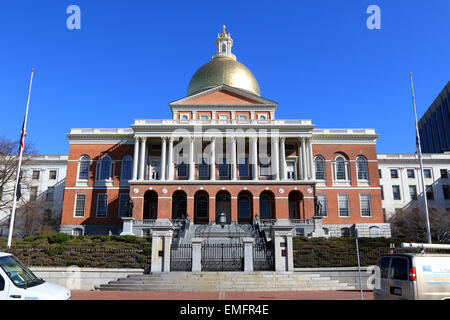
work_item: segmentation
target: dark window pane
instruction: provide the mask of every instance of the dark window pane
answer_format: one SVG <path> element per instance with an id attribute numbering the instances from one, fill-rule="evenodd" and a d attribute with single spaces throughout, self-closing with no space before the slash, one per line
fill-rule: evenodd
<path id="1" fill-rule="evenodd" d="M 408 263 L 407 259 L 394 257 L 392 260 L 391 267 L 391 273 L 390 277 L 391 279 L 400 280 L 408 280 Z"/>

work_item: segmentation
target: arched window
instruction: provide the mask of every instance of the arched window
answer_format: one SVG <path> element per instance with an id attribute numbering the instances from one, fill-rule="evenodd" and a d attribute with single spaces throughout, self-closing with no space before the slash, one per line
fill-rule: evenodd
<path id="1" fill-rule="evenodd" d="M 374 226 L 369 228 L 370 237 L 374 238 L 379 237 L 380 237 L 380 228 L 376 226 Z"/>
<path id="2" fill-rule="evenodd" d="M 367 161 L 365 157 L 360 156 L 360 157 L 357 158 L 357 164 L 358 180 L 368 180 L 368 170 Z"/>
<path id="3" fill-rule="evenodd" d="M 132 177 L 132 157 L 130 156 L 125 156 L 122 160 L 121 176 L 121 180 L 130 180 Z"/>
<path id="4" fill-rule="evenodd" d="M 108 180 L 110 179 L 111 167 L 111 158 L 108 156 L 104 156 L 101 161 L 100 174 L 100 180 Z"/>
<path id="5" fill-rule="evenodd" d="M 199 196 L 196 200 L 196 216 L 199 217 L 204 217 L 202 218 L 208 217 L 208 201 L 207 197 L 202 195 L 203 196 Z"/>
<path id="6" fill-rule="evenodd" d="M 238 218 L 250 218 L 250 201 L 248 197 L 246 196 L 241 196 L 238 200 Z"/>
<path id="7" fill-rule="evenodd" d="M 226 44 L 222 44 L 222 51 L 221 49 L 222 53 L 226 53 Z"/>
<path id="8" fill-rule="evenodd" d="M 85 155 L 80 160 L 79 170 L 79 174 L 78 179 L 81 180 L 88 180 L 89 174 L 90 159 L 89 157 Z"/>
<path id="9" fill-rule="evenodd" d="M 341 156 L 340 156 L 336 158 L 336 179 L 339 180 L 346 180 L 346 166 L 344 158 Z"/>
<path id="10" fill-rule="evenodd" d="M 260 206 L 260 218 L 263 219 L 271 219 L 273 218 L 272 207 L 272 199 L 271 195 L 266 193 L 267 194 L 262 194 L 260 197 L 260 202 L 259 200 Z"/>
<path id="11" fill-rule="evenodd" d="M 325 162 L 324 158 L 320 156 L 316 156 L 315 159 L 315 169 L 316 173 L 315 173 L 317 181 L 318 180 L 325 180 Z"/>

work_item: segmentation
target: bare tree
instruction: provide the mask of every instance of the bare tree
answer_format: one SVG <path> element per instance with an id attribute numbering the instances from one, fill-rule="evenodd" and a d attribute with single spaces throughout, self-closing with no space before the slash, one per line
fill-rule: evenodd
<path id="1" fill-rule="evenodd" d="M 0 136 L 0 212 L 8 213 L 0 218 L 0 226 L 9 226 L 9 219 L 14 198 L 14 193 L 18 164 L 18 160 L 19 142 L 10 139 L 4 136 Z M 31 158 L 31 155 L 37 153 L 32 142 L 28 141 L 26 142 L 22 162 L 22 168 L 28 164 Z M 21 190 L 19 191 L 25 190 L 29 187 L 30 181 L 29 177 L 22 174 L 22 178 L 20 180 Z M 26 198 L 21 196 L 16 206 L 20 207 L 26 204 Z"/>
<path id="2" fill-rule="evenodd" d="M 400 237 L 421 240 L 426 240 L 427 236 L 425 216 L 422 208 L 417 206 L 413 207 L 408 207 L 407 209 L 399 210 L 387 221 L 391 223 L 392 237 Z M 429 210 L 430 230 L 432 239 L 438 242 L 445 242 L 450 230 L 450 214 L 445 209 L 439 208 L 430 208 Z"/>

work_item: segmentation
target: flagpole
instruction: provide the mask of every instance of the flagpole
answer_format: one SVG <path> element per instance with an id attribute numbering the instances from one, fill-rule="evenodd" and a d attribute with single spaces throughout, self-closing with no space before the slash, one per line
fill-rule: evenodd
<path id="1" fill-rule="evenodd" d="M 14 223 L 17 200 L 17 192 L 20 175 L 21 166 L 24 147 L 24 141 L 26 133 L 26 128 L 28 113 L 30 99 L 32 83 L 34 71 L 34 68 L 32 68 L 27 103 L 25 116 L 23 125 L 21 138 L 20 145 L 18 168 L 16 176 L 16 180 L 13 199 L 13 205 L 11 213 L 10 222 L 9 232 L 7 246 L 9 249 L 11 246 Z"/>
<path id="2" fill-rule="evenodd" d="M 412 95 L 414 110 L 415 119 L 416 135 L 416 144 L 421 173 L 422 187 L 424 195 L 425 214 L 427 235 L 428 243 L 430 244 L 432 243 L 431 236 L 429 217 L 427 199 L 426 186 L 425 188 L 424 176 L 421 147 L 420 138 L 418 127 L 418 123 L 416 109 L 414 91 L 412 75 L 412 72 L 410 72 L 411 85 L 412 91 Z"/>

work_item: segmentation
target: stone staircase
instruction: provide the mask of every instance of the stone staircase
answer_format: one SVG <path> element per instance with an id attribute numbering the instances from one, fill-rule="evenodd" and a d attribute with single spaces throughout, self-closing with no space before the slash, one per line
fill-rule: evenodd
<path id="1" fill-rule="evenodd" d="M 175 272 L 133 275 L 123 278 L 95 287 L 96 290 L 105 290 L 114 291 L 118 290 L 141 291 L 212 291 L 216 292 L 221 291 L 301 291 L 324 290 L 353 290 L 357 288 L 350 286 L 346 283 L 341 283 L 337 280 L 333 280 L 328 277 L 321 276 L 317 273 L 306 273 L 286 272 L 280 273 L 264 271 L 265 272 L 199 272 L 195 273 L 189 272 Z"/>

